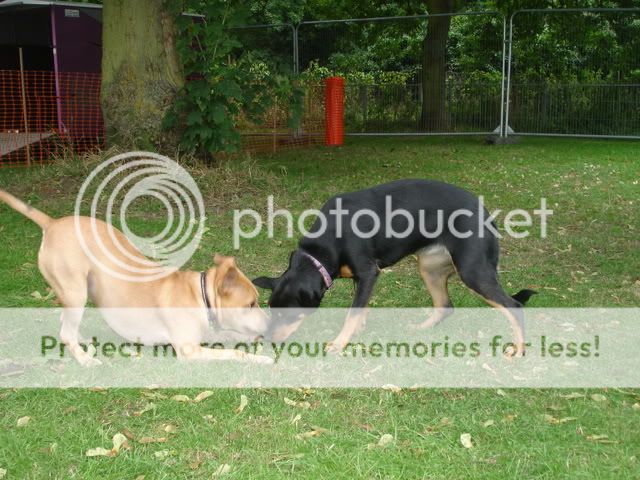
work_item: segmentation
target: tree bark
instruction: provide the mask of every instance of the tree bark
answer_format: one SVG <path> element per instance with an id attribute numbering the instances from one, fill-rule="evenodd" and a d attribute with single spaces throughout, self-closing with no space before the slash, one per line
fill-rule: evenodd
<path id="1" fill-rule="evenodd" d="M 162 122 L 168 109 L 172 106 L 176 93 L 184 84 L 183 72 L 175 46 L 175 25 L 171 16 L 163 6 L 163 0 L 103 0 L 103 43 L 101 100 L 108 144 L 130 148 L 159 150 L 174 147 L 178 137 L 173 133 L 162 130 Z"/>
<path id="2" fill-rule="evenodd" d="M 423 96 L 421 122 L 422 128 L 426 131 L 443 131 L 447 129 L 448 121 L 446 107 L 446 48 L 451 20 L 451 16 L 436 16 L 428 18 L 427 32 L 423 42 L 422 73 L 422 86 Z M 456 7 L 456 0 L 426 0 L 428 14 L 453 13 Z"/>

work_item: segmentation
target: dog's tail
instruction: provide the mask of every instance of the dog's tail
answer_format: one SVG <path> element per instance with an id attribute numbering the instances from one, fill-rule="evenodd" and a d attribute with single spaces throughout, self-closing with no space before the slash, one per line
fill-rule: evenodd
<path id="1" fill-rule="evenodd" d="M 518 292 L 512 296 L 512 298 L 523 305 L 525 305 L 530 298 L 534 295 L 538 293 L 536 291 L 528 289 L 523 289 Z"/>
<path id="2" fill-rule="evenodd" d="M 50 224 L 53 219 L 44 213 L 24 203 L 24 202 L 5 191 L 0 188 L 0 201 L 4 202 L 17 211 L 36 223 L 44 230 Z"/>

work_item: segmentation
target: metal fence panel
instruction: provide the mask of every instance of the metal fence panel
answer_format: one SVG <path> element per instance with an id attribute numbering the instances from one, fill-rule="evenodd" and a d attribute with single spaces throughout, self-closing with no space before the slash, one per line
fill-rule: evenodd
<path id="1" fill-rule="evenodd" d="M 306 85 L 302 117 L 297 127 L 291 126 L 291 103 L 285 98 L 278 98 L 273 93 L 273 104 L 258 118 L 241 115 L 237 119 L 237 127 L 241 135 L 242 149 L 251 152 L 274 152 L 284 149 L 321 143 L 324 139 L 323 104 L 322 92 L 317 85 Z M 249 55 L 251 62 L 250 68 L 256 69 L 259 74 L 270 75 L 295 75 L 297 63 L 297 30 L 292 24 L 267 24 L 265 25 L 251 25 L 232 29 L 232 33 L 242 45 L 233 55 L 237 57 Z"/>
<path id="2" fill-rule="evenodd" d="M 508 60 L 508 78 L 506 122 L 518 135 L 538 135 L 631 138 L 640 138 L 640 9 L 531 9 L 516 11 L 510 18 L 510 46 Z"/>
<path id="3" fill-rule="evenodd" d="M 316 81 L 325 76 L 337 74 L 346 77 L 345 106 L 346 133 L 354 135 L 421 134 L 487 134 L 500 126 L 503 89 L 505 23 L 502 15 L 494 12 L 468 12 L 454 14 L 372 18 L 303 22 L 298 28 L 298 65 L 301 78 Z M 423 68 L 425 68 L 424 50 L 425 36 L 429 27 L 429 18 L 434 26 L 439 19 L 450 23 L 444 54 L 444 73 L 431 72 L 429 78 L 441 77 L 445 85 L 439 85 L 437 79 L 424 83 Z M 429 63 L 431 69 L 437 63 Z"/>

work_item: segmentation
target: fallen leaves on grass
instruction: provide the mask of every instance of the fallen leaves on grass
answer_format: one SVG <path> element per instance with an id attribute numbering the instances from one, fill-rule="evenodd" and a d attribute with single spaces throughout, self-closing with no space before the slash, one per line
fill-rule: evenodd
<path id="1" fill-rule="evenodd" d="M 611 440 L 609 439 L 608 435 L 604 434 L 592 434 L 594 435 L 589 435 L 585 438 L 589 441 L 591 441 L 599 443 L 612 444 L 617 444 L 618 442 L 619 441 Z"/>
<path id="2" fill-rule="evenodd" d="M 607 401 L 607 397 L 604 395 L 596 393 L 596 394 L 589 395 L 591 399 L 596 402 L 603 402 Z"/>
<path id="3" fill-rule="evenodd" d="M 25 427 L 28 425 L 31 420 L 31 417 L 27 416 L 22 416 L 24 417 L 20 417 L 17 421 L 17 427 L 21 427 L 19 428 Z"/>
<path id="4" fill-rule="evenodd" d="M 381 387 L 384 390 L 390 391 L 394 393 L 400 393 L 402 392 L 402 388 L 392 384 L 386 384 Z"/>
<path id="5" fill-rule="evenodd" d="M 199 403 L 205 400 L 210 397 L 214 394 L 214 392 L 209 390 L 207 390 L 202 392 L 195 397 L 193 401 L 196 403 Z"/>
<path id="6" fill-rule="evenodd" d="M 507 396 L 507 394 L 504 390 L 500 389 L 497 389 L 496 392 L 496 394 L 500 396 L 505 397 Z"/>
<path id="7" fill-rule="evenodd" d="M 146 391 L 142 391 L 142 395 L 149 399 L 161 400 L 167 398 L 167 396 L 159 392 L 155 391 L 151 391 L 145 390 Z"/>
<path id="8" fill-rule="evenodd" d="M 133 413 L 134 416 L 140 416 L 145 413 L 151 411 L 155 410 L 157 407 L 154 403 L 147 403 L 142 409 Z"/>
<path id="9" fill-rule="evenodd" d="M 52 299 L 54 296 L 54 292 L 49 288 L 46 289 L 47 293 L 43 296 L 38 290 L 31 292 L 30 296 L 37 300 L 47 301 L 48 300 Z"/>
<path id="10" fill-rule="evenodd" d="M 3 468 L 0 468 L 0 479 L 2 479 L 6 476 L 7 472 L 7 470 Z"/>
<path id="11" fill-rule="evenodd" d="M 242 413 L 248 404 L 248 399 L 246 395 L 242 394 L 240 398 L 240 402 L 239 406 L 235 409 L 235 413 L 238 414 Z"/>
<path id="12" fill-rule="evenodd" d="M 316 426 L 311 426 L 312 430 L 304 433 L 298 434 L 294 437 L 298 440 L 303 440 L 315 437 L 317 437 L 324 433 L 328 432 L 328 429 Z"/>
<path id="13" fill-rule="evenodd" d="M 164 459 L 172 455 L 176 452 L 172 450 L 162 450 L 154 452 L 154 457 L 157 459 Z"/>
<path id="14" fill-rule="evenodd" d="M 437 425 L 430 425 L 426 427 L 423 431 L 423 433 L 428 434 L 432 434 L 436 432 L 440 429 L 447 426 L 451 425 L 453 422 L 450 418 L 446 417 L 443 417 L 439 422 Z"/>
<path id="15" fill-rule="evenodd" d="M 585 397 L 585 395 L 581 393 L 577 392 L 571 392 L 571 393 L 563 395 L 560 395 L 561 398 L 569 400 L 583 398 Z"/>
<path id="16" fill-rule="evenodd" d="M 543 418 L 547 423 L 552 424 L 563 424 L 578 419 L 575 417 L 567 417 L 559 418 L 559 419 L 551 415 L 547 414 L 546 413 L 543 417 Z"/>
<path id="17" fill-rule="evenodd" d="M 382 435 L 377 443 L 378 444 L 374 443 L 368 444 L 367 448 L 369 449 L 380 448 L 385 448 L 394 442 L 394 436 L 390 434 L 387 433 Z"/>
<path id="18" fill-rule="evenodd" d="M 97 447 L 86 451 L 85 454 L 88 457 L 95 457 L 100 456 L 115 457 L 119 453 L 122 448 L 130 448 L 126 437 L 121 433 L 117 433 L 113 436 L 112 441 L 113 447 L 109 450 L 102 447 Z"/>
<path id="19" fill-rule="evenodd" d="M 308 387 L 305 387 L 301 388 L 295 388 L 294 390 L 299 393 L 303 395 L 305 398 L 312 395 L 314 393 L 312 389 Z"/>
<path id="20" fill-rule="evenodd" d="M 113 452 L 113 450 L 109 450 L 102 447 L 98 447 L 91 449 L 87 450 L 85 454 L 88 457 L 107 456 L 111 457 L 116 455 Z"/>
<path id="21" fill-rule="evenodd" d="M 278 463 L 280 462 L 291 461 L 304 458 L 305 454 L 303 453 L 297 453 L 295 454 L 281 454 L 275 455 L 271 461 L 272 464 Z"/>
<path id="22" fill-rule="evenodd" d="M 165 437 L 160 437 L 156 438 L 146 436 L 139 439 L 138 442 L 142 444 L 159 443 L 163 443 L 167 442 L 168 439 Z"/>
<path id="23" fill-rule="evenodd" d="M 187 395 L 179 394 L 177 395 L 173 395 L 171 398 L 171 400 L 178 402 L 187 403 L 185 402 L 190 402 L 191 400 Z"/>
<path id="24" fill-rule="evenodd" d="M 640 410 L 640 403 L 635 403 L 632 405 L 632 409 L 636 410 Z"/>
<path id="25" fill-rule="evenodd" d="M 493 419 L 488 419 L 490 420 L 486 420 L 483 424 L 483 427 L 487 428 L 488 427 L 493 426 L 495 423 Z"/>
<path id="26" fill-rule="evenodd" d="M 221 464 L 215 472 L 214 471 L 213 477 L 218 477 L 227 474 L 231 471 L 231 466 L 227 464 Z"/>
<path id="27" fill-rule="evenodd" d="M 290 424 L 295 425 L 297 425 L 299 421 L 300 421 L 302 417 L 300 414 L 295 414 L 297 415 L 293 416 L 292 417 L 290 420 Z"/>
<path id="28" fill-rule="evenodd" d="M 168 424 L 164 426 L 164 432 L 170 434 L 175 433 L 177 432 L 177 428 L 175 425 L 171 424 Z"/>
<path id="29" fill-rule="evenodd" d="M 55 441 L 48 446 L 40 449 L 39 451 L 45 454 L 52 455 L 57 449 L 58 444 Z"/>
<path id="30" fill-rule="evenodd" d="M 470 433 L 462 433 L 459 440 L 463 447 L 468 449 L 473 448 L 472 438 Z"/>
<path id="31" fill-rule="evenodd" d="M 285 397 L 284 399 L 284 403 L 290 406 L 304 409 L 308 409 L 312 406 L 309 402 L 305 401 L 295 401 Z"/>

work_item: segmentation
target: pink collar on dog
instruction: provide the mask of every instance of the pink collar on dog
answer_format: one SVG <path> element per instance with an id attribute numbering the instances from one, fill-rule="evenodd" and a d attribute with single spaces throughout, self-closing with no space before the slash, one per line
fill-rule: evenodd
<path id="1" fill-rule="evenodd" d="M 311 255 L 303 251 L 304 252 L 300 252 L 311 261 L 317 269 L 321 275 L 327 289 L 331 288 L 333 282 L 330 275 L 326 269 L 321 262 Z"/>

